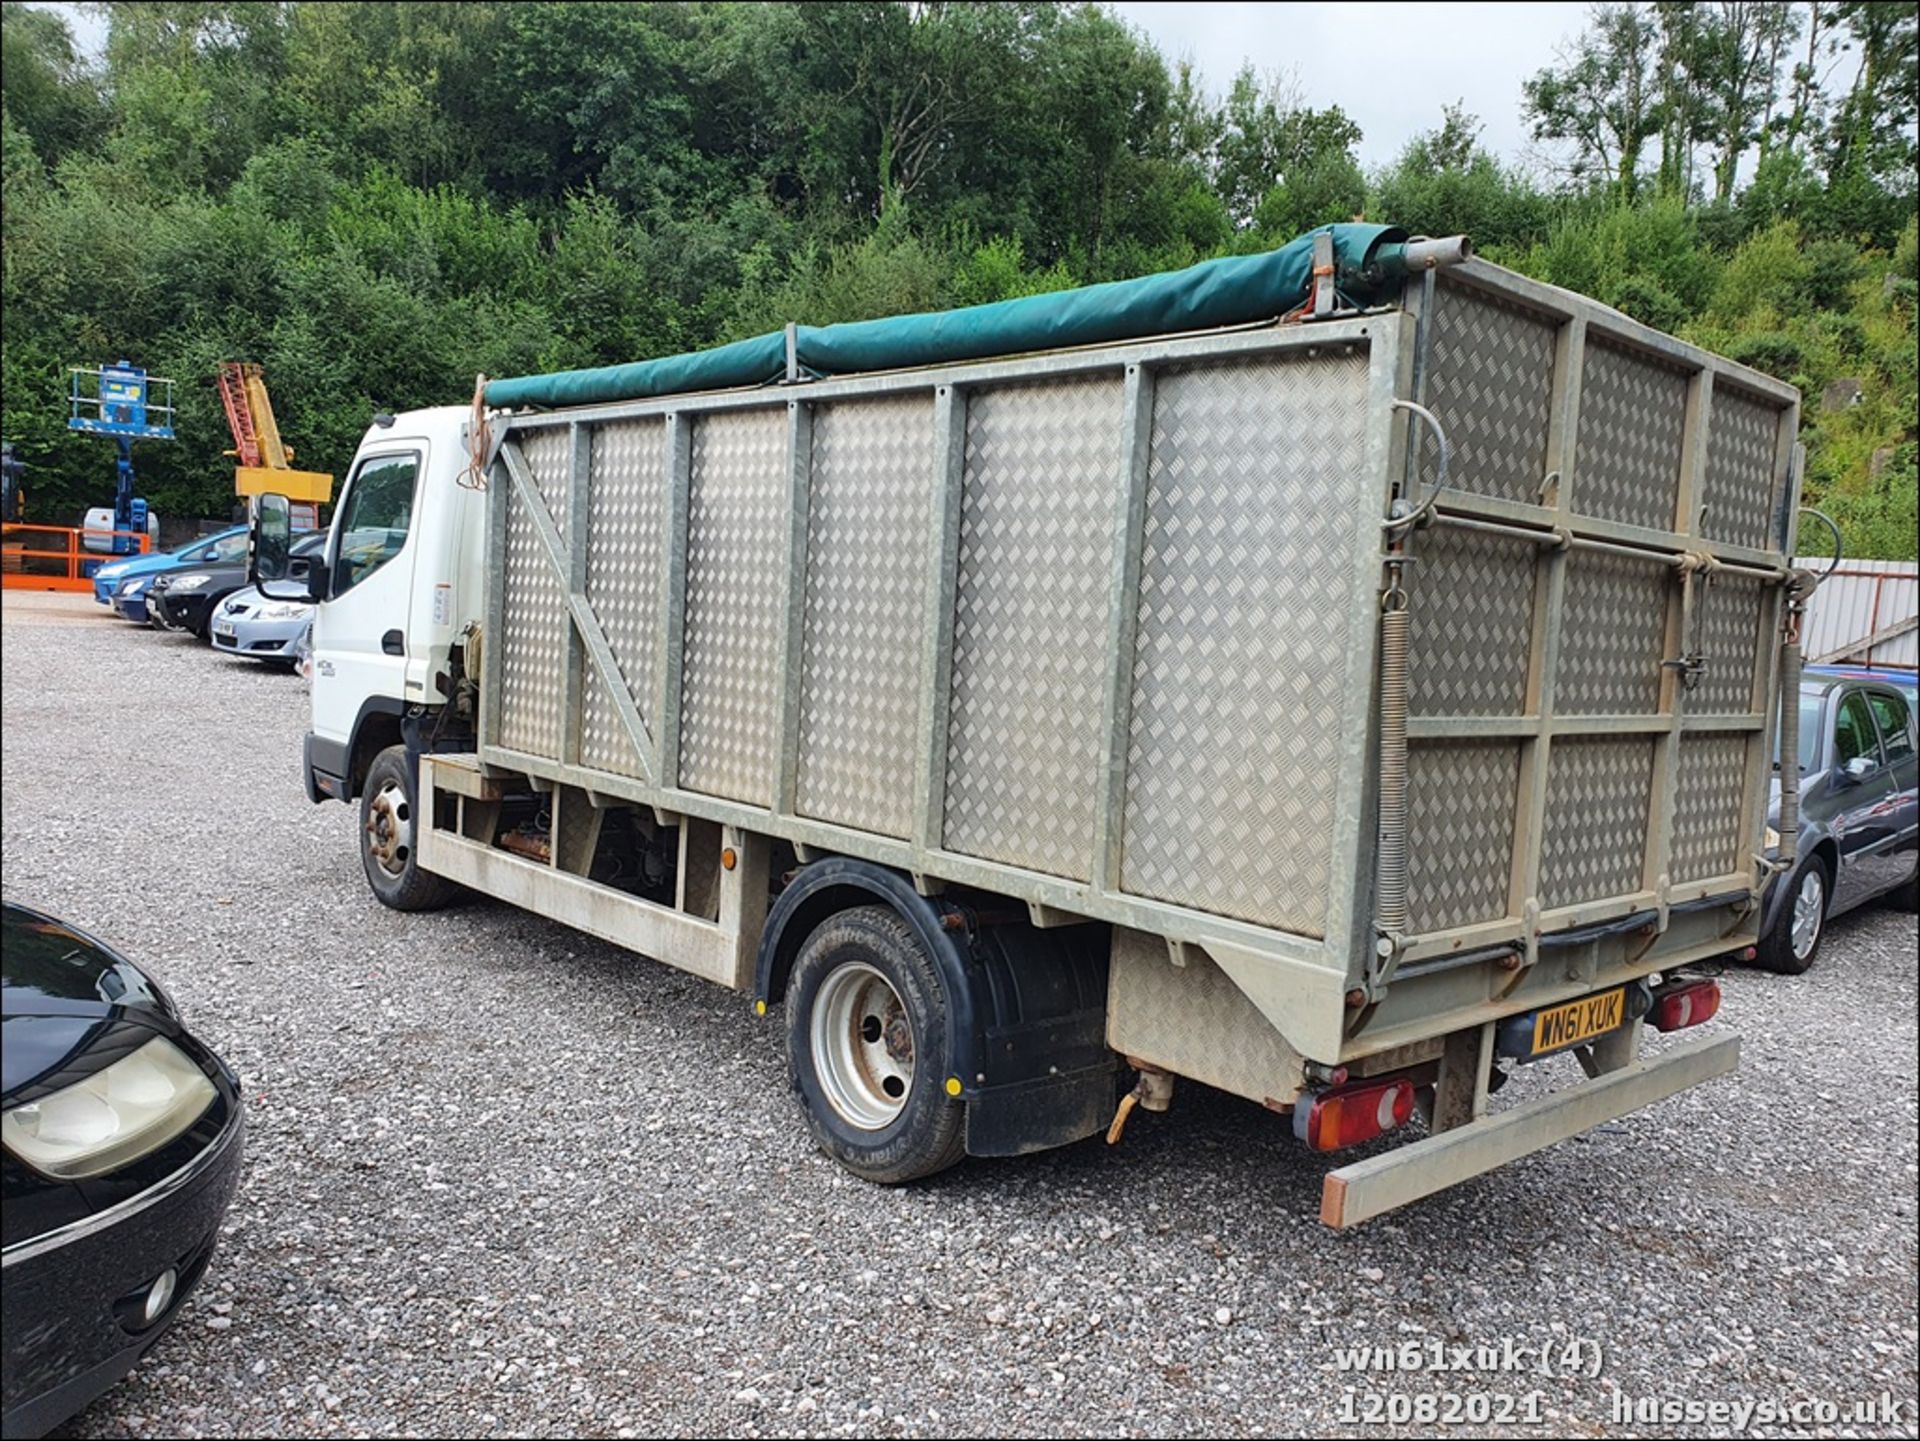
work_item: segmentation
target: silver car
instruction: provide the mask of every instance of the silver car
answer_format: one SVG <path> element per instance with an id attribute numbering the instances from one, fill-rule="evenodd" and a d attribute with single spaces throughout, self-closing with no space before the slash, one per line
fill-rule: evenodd
<path id="1" fill-rule="evenodd" d="M 267 597 L 251 585 L 230 595 L 216 605 L 209 624 L 209 637 L 214 648 L 250 659 L 277 662 L 297 669 L 312 620 L 313 604 Z M 301 558 L 311 557 L 325 546 L 325 532 L 316 532 L 297 541 L 292 548 L 297 573 L 305 573 Z"/>
<path id="2" fill-rule="evenodd" d="M 247 587 L 220 601 L 210 623 L 210 640 L 216 649 L 247 658 L 297 666 L 302 642 L 312 622 L 312 604 L 266 598 L 255 587 Z"/>

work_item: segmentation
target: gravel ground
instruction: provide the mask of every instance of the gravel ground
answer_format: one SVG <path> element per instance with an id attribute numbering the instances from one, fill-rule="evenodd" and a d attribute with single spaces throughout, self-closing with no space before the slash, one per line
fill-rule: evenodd
<path id="1" fill-rule="evenodd" d="M 788 1094 L 777 1031 L 731 994 L 493 902 L 412 918 L 379 908 L 361 878 L 347 809 L 307 804 L 296 775 L 307 710 L 301 681 L 109 620 L 88 601 L 11 595 L 4 601 L 4 891 L 106 935 L 158 970 L 193 1025 L 244 1077 L 251 1116 L 246 1174 L 208 1280 L 136 1374 L 75 1421 L 74 1435 L 849 1434 L 1418 1434 L 1435 1426 L 1361 1423 L 1373 1407 L 1479 1392 L 1539 1408 L 1477 1431 L 1591 1435 L 1725 1431 L 1715 1424 L 1614 1423 L 1614 1400 L 1900 1400 L 1901 1420 L 1834 1433 L 1913 1435 L 1916 1388 L 1916 937 L 1914 917 L 1876 908 L 1836 922 L 1823 962 L 1803 979 L 1733 971 L 1721 1020 L 1746 1036 L 1741 1072 L 1345 1235 L 1315 1222 L 1324 1159 L 1304 1154 L 1261 1108 L 1186 1085 L 1167 1116 L 1137 1115 L 1118 1150 L 1096 1141 L 1019 1162 L 974 1162 L 909 1189 L 866 1188 L 812 1151 Z M 1409 1342 L 1601 1348 L 1600 1375 L 1342 1373 L 1338 1347 Z M 1573 1067 L 1563 1060 L 1524 1076 L 1505 1094 L 1526 1093 Z"/>

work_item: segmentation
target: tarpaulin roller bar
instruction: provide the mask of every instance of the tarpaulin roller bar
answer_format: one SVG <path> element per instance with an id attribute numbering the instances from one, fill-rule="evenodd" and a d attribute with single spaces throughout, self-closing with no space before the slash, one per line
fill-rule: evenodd
<path id="1" fill-rule="evenodd" d="M 1255 322 L 1284 314 L 1306 299 L 1310 287 L 1313 239 L 1321 232 L 1332 235 L 1339 286 L 1351 299 L 1366 302 L 1391 298 L 1404 272 L 1405 232 L 1395 227 L 1352 223 L 1321 227 L 1272 252 L 1206 261 L 1183 270 L 974 307 L 825 326 L 798 326 L 794 335 L 798 365 L 812 376 L 840 375 L 942 364 Z M 565 407 L 771 383 L 786 375 L 786 334 L 776 332 L 704 351 L 601 368 L 489 381 L 485 403 L 494 408 Z"/>

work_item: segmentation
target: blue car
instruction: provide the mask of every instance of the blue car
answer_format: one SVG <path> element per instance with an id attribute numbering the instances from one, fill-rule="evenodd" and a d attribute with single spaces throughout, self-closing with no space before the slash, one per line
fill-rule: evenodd
<path id="1" fill-rule="evenodd" d="M 244 562 L 247 552 L 248 529 L 243 524 L 199 539 L 172 551 L 126 558 L 100 567 L 92 576 L 95 602 L 109 606 L 124 619 L 144 624 L 148 618 L 144 594 L 154 578 L 162 573 L 192 566 Z"/>

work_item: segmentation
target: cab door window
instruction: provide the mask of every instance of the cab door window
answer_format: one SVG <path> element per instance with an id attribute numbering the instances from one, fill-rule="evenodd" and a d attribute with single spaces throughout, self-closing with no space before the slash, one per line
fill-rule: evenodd
<path id="1" fill-rule="evenodd" d="M 331 591 L 336 598 L 369 577 L 399 554 L 409 534 L 420 462 L 417 453 L 369 458 L 355 475 L 336 528 L 338 547 Z"/>

